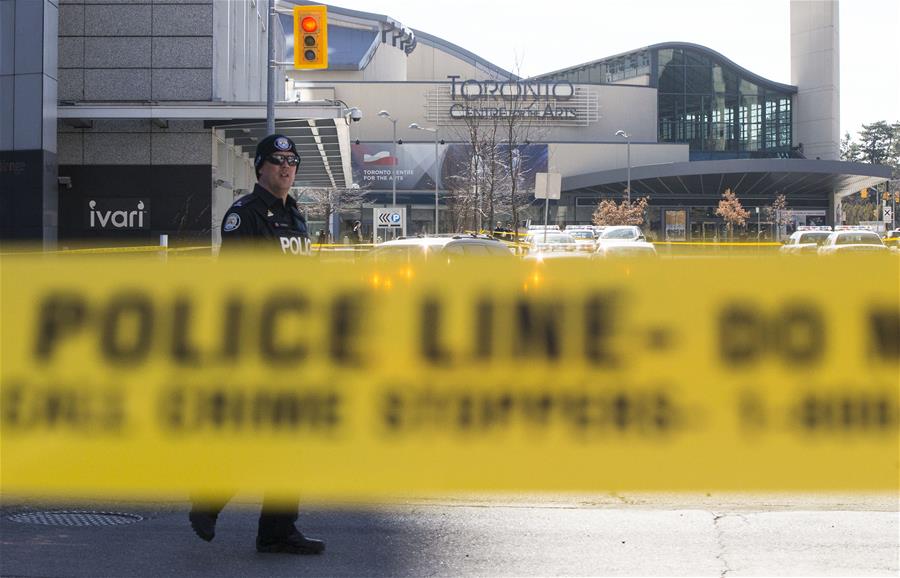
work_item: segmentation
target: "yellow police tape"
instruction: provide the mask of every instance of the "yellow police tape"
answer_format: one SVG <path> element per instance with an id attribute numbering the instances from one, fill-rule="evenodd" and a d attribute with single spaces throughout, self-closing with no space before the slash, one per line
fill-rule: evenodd
<path id="1" fill-rule="evenodd" d="M 136 253 L 176 253 L 198 251 L 212 251 L 212 245 L 207 246 L 198 246 L 173 248 L 161 246 L 141 246 L 119 247 L 101 247 L 74 249 L 65 249 L 53 251 L 48 251 L 40 249 L 30 250 L 20 250 L 4 252 L 0 253 L 1 256 L 42 255 L 76 255 L 99 254 Z"/>
<path id="2" fill-rule="evenodd" d="M 308 499 L 379 499 L 390 495 L 482 491 L 897 489 L 900 485 L 898 440 L 900 359 L 900 262 L 894 257 L 738 261 L 678 260 L 525 263 L 518 261 L 348 265 L 244 256 L 235 259 L 194 263 L 72 259 L 51 263 L 28 257 L 3 259 L 0 359 L 2 492 L 85 496 L 176 496 L 185 491 L 224 493 L 239 489 L 301 494 Z"/>

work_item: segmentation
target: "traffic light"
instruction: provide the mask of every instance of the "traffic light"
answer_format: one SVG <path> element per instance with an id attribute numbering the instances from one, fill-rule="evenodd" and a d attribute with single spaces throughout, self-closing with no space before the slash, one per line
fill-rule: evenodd
<path id="1" fill-rule="evenodd" d="M 328 67 L 327 7 L 320 5 L 294 6 L 294 69 L 324 69 Z"/>

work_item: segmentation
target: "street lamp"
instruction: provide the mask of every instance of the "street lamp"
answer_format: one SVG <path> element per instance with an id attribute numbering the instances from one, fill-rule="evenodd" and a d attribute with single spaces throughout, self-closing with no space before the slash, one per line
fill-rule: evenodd
<path id="1" fill-rule="evenodd" d="M 626 139 L 627 153 L 627 175 L 626 194 L 626 198 L 630 204 L 631 199 L 630 182 L 631 161 L 630 160 L 630 135 L 623 130 L 618 130 L 615 134 Z"/>
<path id="2" fill-rule="evenodd" d="M 378 114 L 379 117 L 385 118 L 391 122 L 393 126 L 393 149 L 392 180 L 392 207 L 396 209 L 396 163 L 398 162 L 398 158 L 396 154 L 397 139 L 396 132 L 396 126 L 397 120 L 392 117 L 389 112 L 385 110 L 381 110 Z"/>
<path id="3" fill-rule="evenodd" d="M 439 232 L 439 212 L 438 189 L 439 162 L 438 141 L 438 131 L 437 127 L 432 128 L 419 126 L 417 123 L 411 123 L 408 128 L 414 130 L 420 130 L 433 133 L 434 135 L 435 154 L 434 177 L 434 203 L 435 219 L 434 232 L 437 236 Z"/>

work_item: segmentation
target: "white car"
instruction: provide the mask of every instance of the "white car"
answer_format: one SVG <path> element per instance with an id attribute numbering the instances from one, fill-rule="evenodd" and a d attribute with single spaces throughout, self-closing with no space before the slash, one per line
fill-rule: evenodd
<path id="1" fill-rule="evenodd" d="M 537 253 L 559 251 L 575 251 L 577 247 L 575 239 L 569 234 L 557 231 L 548 230 L 544 231 L 536 232 L 530 232 L 526 237 L 525 241 L 528 246 L 528 253 Z"/>
<path id="2" fill-rule="evenodd" d="M 829 255 L 851 253 L 887 253 L 888 249 L 884 244 L 880 236 L 873 231 L 861 228 L 836 230 L 830 234 L 823 244 L 818 249 L 818 255 Z"/>
<path id="3" fill-rule="evenodd" d="M 801 228 L 794 232 L 779 250 L 783 254 L 791 255 L 806 254 L 816 254 L 818 249 L 827 239 L 832 232 L 829 226 L 824 228 L 809 229 Z"/>
<path id="4" fill-rule="evenodd" d="M 574 239 L 576 244 L 576 251 L 582 251 L 593 252 L 596 247 L 595 236 L 592 229 L 584 228 L 577 228 L 573 229 L 567 228 L 564 233 L 570 234 Z"/>
<path id="5" fill-rule="evenodd" d="M 601 257 L 636 256 L 656 256 L 656 250 L 652 243 L 647 242 L 643 233 L 638 226 L 608 226 L 601 233 L 596 242 L 596 256 Z"/>
<path id="6" fill-rule="evenodd" d="M 565 252 L 538 252 L 530 253 L 523 258 L 524 261 L 542 263 L 550 261 L 555 262 L 562 260 L 566 261 L 583 259 L 588 260 L 592 258 L 592 254 L 578 251 L 567 251 Z"/>
<path id="7" fill-rule="evenodd" d="M 427 259 L 437 256 L 449 259 L 464 256 L 512 258 L 513 254 L 503 242 L 484 235 L 476 235 L 452 234 L 422 237 L 407 237 L 381 243 L 369 253 L 369 258 L 376 261 L 411 260 Z"/>

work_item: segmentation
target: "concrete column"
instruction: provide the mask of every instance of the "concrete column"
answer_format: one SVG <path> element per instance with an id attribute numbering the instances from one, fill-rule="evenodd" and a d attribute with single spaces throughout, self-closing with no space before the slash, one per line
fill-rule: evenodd
<path id="1" fill-rule="evenodd" d="M 802 142 L 804 155 L 809 159 L 840 160 L 840 108 L 839 91 L 840 87 L 839 68 L 840 61 L 839 46 L 839 9 L 837 0 L 791 0 L 790 7 L 791 33 L 791 83 L 799 88 L 793 103 L 793 139 L 795 147 Z"/>
<path id="2" fill-rule="evenodd" d="M 46 248 L 56 248 L 58 208 L 57 157 L 58 0 L 0 0 L 0 203 L 4 207 L 0 214 L 0 240 L 41 241 Z"/>

